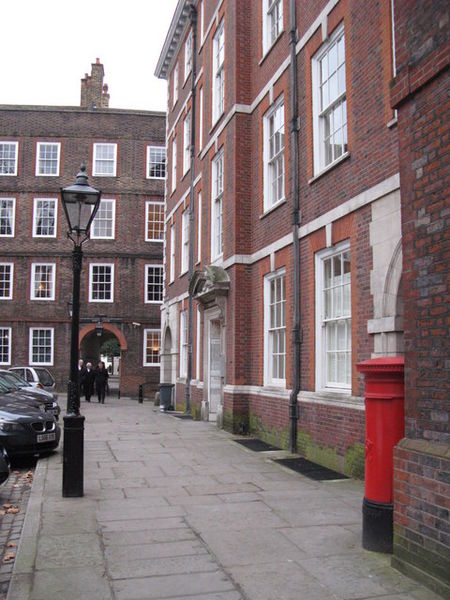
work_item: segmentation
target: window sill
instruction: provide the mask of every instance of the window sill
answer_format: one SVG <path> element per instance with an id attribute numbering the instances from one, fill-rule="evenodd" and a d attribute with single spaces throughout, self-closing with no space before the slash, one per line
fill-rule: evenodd
<path id="1" fill-rule="evenodd" d="M 211 128 L 209 130 L 209 135 L 213 135 L 212 134 L 214 130 L 217 126 L 221 120 L 224 114 L 224 110 L 215 120 L 212 124 Z"/>
<path id="2" fill-rule="evenodd" d="M 385 125 L 390 129 L 398 125 L 398 120 L 397 116 L 395 116 Z"/>
<path id="3" fill-rule="evenodd" d="M 344 154 L 338 159 L 326 167 L 316 175 L 311 178 L 308 182 L 308 184 L 312 184 L 313 183 L 327 173 L 346 160 L 351 156 L 350 152 L 347 152 Z"/>
<path id="4" fill-rule="evenodd" d="M 337 389 L 324 389 L 313 392 L 309 391 L 300 391 L 298 397 L 299 403 L 303 400 L 308 402 L 322 404 L 348 407 L 358 409 L 364 408 L 364 398 L 351 395 L 351 390 Z"/>
<path id="5" fill-rule="evenodd" d="M 274 211 L 279 207 L 283 205 L 287 202 L 286 198 L 283 198 L 267 209 L 259 216 L 260 220 L 264 218 L 270 214 Z"/>
<path id="6" fill-rule="evenodd" d="M 283 34 L 285 30 L 281 30 L 277 37 L 270 46 L 265 50 L 263 55 L 258 64 L 258 67 L 262 65 L 266 58 L 271 52 L 274 47 Z"/>

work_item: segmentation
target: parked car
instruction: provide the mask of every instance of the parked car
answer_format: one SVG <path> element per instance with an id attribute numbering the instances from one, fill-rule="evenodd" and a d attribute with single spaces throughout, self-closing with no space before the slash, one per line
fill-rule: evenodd
<path id="1" fill-rule="evenodd" d="M 29 454 L 37 455 L 51 451 L 57 448 L 60 440 L 61 430 L 53 416 L 43 413 L 29 405 L 15 401 L 6 395 L 0 395 L 0 446 L 4 448 L 10 457 Z"/>
<path id="2" fill-rule="evenodd" d="M 8 455 L 4 447 L 0 447 L 0 485 L 6 482 L 9 476 L 10 472 L 10 464 Z"/>
<path id="3" fill-rule="evenodd" d="M 46 390 L 34 387 L 22 378 L 17 373 L 0 369 L 0 382 L 16 391 L 20 391 L 24 396 L 32 398 L 44 404 L 46 413 L 47 411 L 54 415 L 58 420 L 61 410 L 57 401 L 57 394 Z"/>
<path id="4" fill-rule="evenodd" d="M 48 390 L 54 390 L 56 386 L 55 380 L 51 374 L 46 368 L 35 366 L 21 366 L 17 367 L 12 367 L 7 370 L 17 373 L 19 375 L 33 386 L 36 387 Z"/>

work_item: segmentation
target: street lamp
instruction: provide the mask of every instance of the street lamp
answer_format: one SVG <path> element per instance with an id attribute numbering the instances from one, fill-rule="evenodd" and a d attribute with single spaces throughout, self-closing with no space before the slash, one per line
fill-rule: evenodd
<path id="1" fill-rule="evenodd" d="M 73 243 L 72 263 L 73 277 L 70 365 L 70 375 L 68 384 L 67 405 L 67 413 L 64 417 L 63 478 L 63 497 L 83 497 L 84 428 L 84 416 L 80 415 L 80 394 L 78 378 L 78 368 L 79 352 L 78 348 L 80 301 L 80 276 L 82 264 L 82 245 L 89 237 L 89 229 L 99 207 L 101 192 L 89 186 L 85 165 L 82 164 L 74 185 L 61 189 L 61 198 L 63 207 L 69 227 L 67 234 Z"/>

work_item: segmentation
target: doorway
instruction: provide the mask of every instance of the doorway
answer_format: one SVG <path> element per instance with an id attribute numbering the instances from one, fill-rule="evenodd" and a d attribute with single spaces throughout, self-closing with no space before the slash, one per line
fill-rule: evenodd
<path id="1" fill-rule="evenodd" d="M 222 330 L 220 321 L 216 320 L 209 321 L 208 344 L 208 392 L 209 414 L 209 420 L 216 421 L 218 417 L 222 412 L 223 372 L 224 359 L 222 351 Z"/>

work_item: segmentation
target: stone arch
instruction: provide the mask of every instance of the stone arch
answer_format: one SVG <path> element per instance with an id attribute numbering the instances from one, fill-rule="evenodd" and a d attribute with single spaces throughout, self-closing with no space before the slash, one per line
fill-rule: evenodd
<path id="1" fill-rule="evenodd" d="M 382 308 L 382 317 L 397 317 L 401 305 L 401 308 L 403 304 L 401 280 L 402 282 L 402 242 L 400 238 L 395 248 L 386 275 L 383 293 Z M 402 309 L 400 314 L 403 314 Z"/>
<path id="2" fill-rule="evenodd" d="M 174 368 L 175 363 L 173 355 L 174 353 L 172 333 L 169 324 L 164 327 L 161 349 L 161 383 L 175 383 Z"/>
<path id="3" fill-rule="evenodd" d="M 111 324 L 106 322 L 102 322 L 103 329 L 104 329 L 112 333 L 118 340 L 120 344 L 121 351 L 124 351 L 128 349 L 127 342 L 125 337 L 121 331 L 115 326 Z M 95 330 L 96 325 L 95 323 L 91 323 L 86 325 L 80 330 L 79 335 L 79 347 L 81 343 L 86 336 Z"/>

